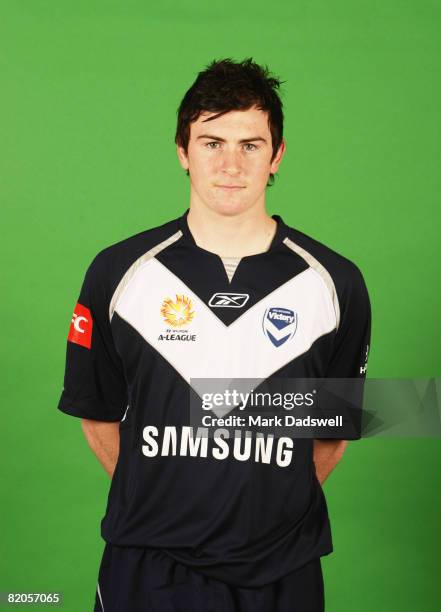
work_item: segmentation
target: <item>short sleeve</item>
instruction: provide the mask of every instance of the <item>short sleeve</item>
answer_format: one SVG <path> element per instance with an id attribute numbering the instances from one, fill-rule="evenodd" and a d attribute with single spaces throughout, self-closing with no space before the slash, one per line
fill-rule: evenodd
<path id="1" fill-rule="evenodd" d="M 70 326 L 67 341 L 64 386 L 58 405 L 58 409 L 70 415 L 82 418 L 109 422 L 120 421 L 124 415 L 127 405 L 127 388 L 121 360 L 114 345 L 109 316 L 109 304 L 111 297 L 105 263 L 99 254 L 87 270 Z"/>
<path id="2" fill-rule="evenodd" d="M 326 377 L 331 378 L 365 378 L 370 343 L 371 327 L 371 311 L 369 295 L 361 273 L 355 265 L 340 298 L 340 323 L 334 339 L 332 354 L 328 365 Z"/>
<path id="3" fill-rule="evenodd" d="M 335 379 L 328 383 L 328 388 L 332 393 L 334 401 L 330 403 L 337 407 L 342 412 L 345 425 L 345 431 L 350 433 L 343 438 L 352 440 L 362 438 L 362 412 L 364 385 L 366 374 L 371 332 L 371 309 L 369 295 L 362 275 L 356 266 L 352 267 L 339 297 L 340 307 L 340 323 L 334 339 L 331 356 L 327 366 L 326 379 Z"/>

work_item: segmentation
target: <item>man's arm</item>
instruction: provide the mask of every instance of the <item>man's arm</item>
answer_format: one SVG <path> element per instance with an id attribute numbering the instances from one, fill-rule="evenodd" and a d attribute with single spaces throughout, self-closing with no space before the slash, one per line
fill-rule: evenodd
<path id="1" fill-rule="evenodd" d="M 313 460 L 315 465 L 317 477 L 321 485 L 322 485 L 336 465 L 341 460 L 347 445 L 347 440 L 321 439 L 314 439 L 313 452 Z"/>
<path id="2" fill-rule="evenodd" d="M 110 477 L 112 478 L 116 465 L 119 453 L 119 443 L 120 439 L 119 428 L 119 422 L 105 422 L 86 419 L 82 419 L 81 422 L 84 434 L 91 449 L 97 457 Z"/>

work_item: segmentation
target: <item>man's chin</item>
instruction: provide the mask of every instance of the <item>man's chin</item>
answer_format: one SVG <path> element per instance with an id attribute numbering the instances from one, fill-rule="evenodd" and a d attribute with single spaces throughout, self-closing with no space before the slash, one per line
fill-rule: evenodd
<path id="1" fill-rule="evenodd" d="M 235 201 L 234 198 L 229 199 L 224 199 L 220 201 L 218 200 L 209 204 L 212 211 L 223 216 L 235 216 L 239 215 L 243 213 L 253 206 L 249 202 L 245 202 Z"/>

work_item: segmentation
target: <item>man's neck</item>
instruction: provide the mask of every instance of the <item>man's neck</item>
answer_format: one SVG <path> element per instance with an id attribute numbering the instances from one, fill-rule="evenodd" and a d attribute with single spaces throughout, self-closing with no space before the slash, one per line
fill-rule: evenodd
<path id="1" fill-rule="evenodd" d="M 237 215 L 223 215 L 202 206 L 190 206 L 187 220 L 190 231 L 197 245 L 202 248 L 224 257 L 241 257 L 258 254 L 267 251 L 274 237 L 277 227 L 277 222 L 268 215 L 264 209 L 246 211 Z"/>

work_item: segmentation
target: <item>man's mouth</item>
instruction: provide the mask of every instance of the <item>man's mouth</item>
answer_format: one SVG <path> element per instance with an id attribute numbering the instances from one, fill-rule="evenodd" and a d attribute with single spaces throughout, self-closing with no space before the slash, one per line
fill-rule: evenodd
<path id="1" fill-rule="evenodd" d="M 216 188 L 218 188 L 226 190 L 238 190 L 246 188 L 244 187 L 246 186 L 238 185 L 215 185 Z"/>

